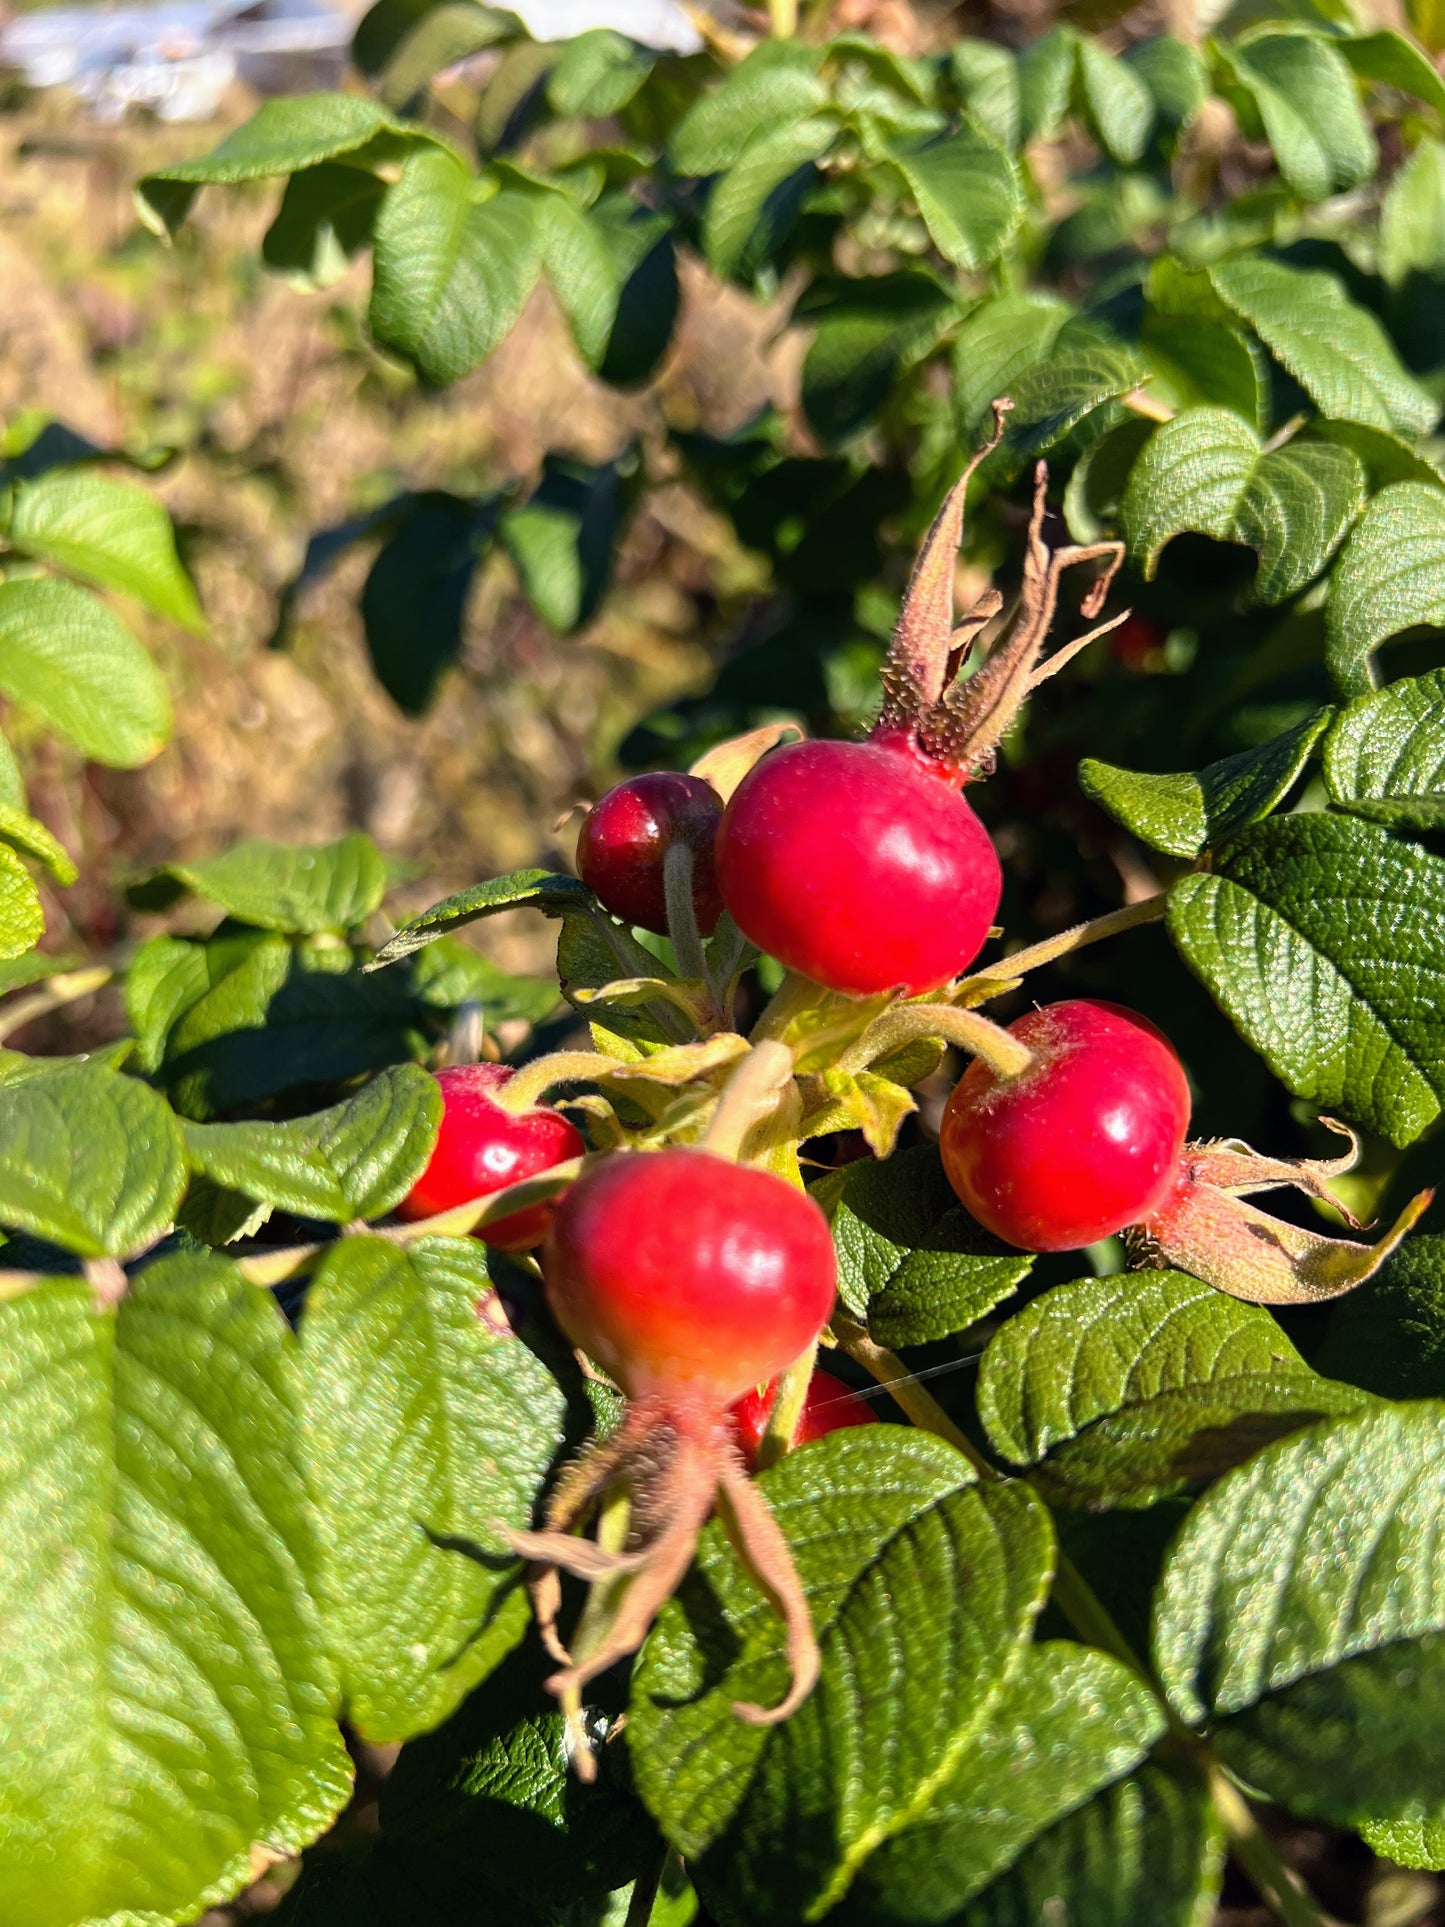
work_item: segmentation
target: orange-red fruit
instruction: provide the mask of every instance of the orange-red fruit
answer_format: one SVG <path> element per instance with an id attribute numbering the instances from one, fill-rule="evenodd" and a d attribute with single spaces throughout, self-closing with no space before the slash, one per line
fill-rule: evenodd
<path id="1" fill-rule="evenodd" d="M 666 850 L 677 841 L 689 845 L 693 853 L 692 894 L 699 930 L 706 936 L 713 932 L 722 908 L 714 867 L 714 847 L 723 807 L 717 792 L 705 780 L 677 772 L 651 772 L 627 780 L 607 792 L 589 811 L 580 832 L 576 855 L 579 875 L 605 907 L 622 920 L 661 935 L 668 934 L 664 872 Z"/>
<path id="2" fill-rule="evenodd" d="M 991 840 L 956 784 L 909 755 L 878 745 L 826 741 L 795 744 L 768 753 L 744 778 L 727 806 L 716 848 L 722 899 L 747 938 L 787 966 L 836 991 L 865 996 L 900 987 L 912 995 L 936 989 L 964 970 L 981 949 L 998 908 L 1003 876 Z"/>
<path id="3" fill-rule="evenodd" d="M 396 1211 L 399 1217 L 412 1221 L 494 1193 L 585 1153 L 586 1142 L 567 1118 L 544 1106 L 514 1114 L 501 1108 L 490 1094 L 514 1075 L 510 1067 L 481 1063 L 447 1068 L 436 1075 L 443 1097 L 443 1115 L 432 1159 Z M 488 1244 L 508 1252 L 529 1249 L 543 1242 L 556 1205 L 550 1202 L 529 1207 L 478 1229 L 478 1235 Z"/>
<path id="4" fill-rule="evenodd" d="M 1189 1118 L 1190 1098 L 1183 1069 L 1167 1038 L 1146 1018 L 1115 1004 L 1076 999 L 1029 1012 L 1008 1027 L 1035 1055 L 1028 1070 L 1007 1079 L 976 1058 L 949 1098 L 939 1144 L 949 1181 L 973 1218 L 1001 1239 L 1029 1251 L 1060 1251 L 1087 1245 L 1141 1220 L 1160 1204 L 1176 1178 Z"/>
<path id="5" fill-rule="evenodd" d="M 865 1401 L 839 1380 L 822 1369 L 815 1369 L 809 1382 L 803 1409 L 790 1444 L 795 1449 L 811 1443 L 834 1431 L 874 1422 L 876 1417 Z M 735 1438 L 751 1470 L 758 1470 L 759 1452 L 778 1387 L 776 1380 L 752 1388 L 729 1408 L 729 1419 Z"/>
<path id="6" fill-rule="evenodd" d="M 650 1153 L 620 1153 L 597 1166 L 570 1189 L 557 1212 L 542 1255 L 547 1299 L 564 1333 L 609 1373 L 630 1399 L 658 1398 L 672 1412 L 693 1408 L 705 1417 L 717 1416 L 748 1389 L 777 1375 L 815 1340 L 834 1306 L 836 1272 L 829 1226 L 816 1203 L 778 1177 L 691 1147 Z"/>

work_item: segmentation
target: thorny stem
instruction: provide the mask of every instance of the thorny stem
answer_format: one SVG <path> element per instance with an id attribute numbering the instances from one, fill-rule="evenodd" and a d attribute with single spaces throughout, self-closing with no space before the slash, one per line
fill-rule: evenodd
<path id="1" fill-rule="evenodd" d="M 777 1462 L 790 1450 L 803 1412 L 817 1354 L 816 1340 L 779 1378 L 778 1387 L 758 1451 L 759 1469 L 765 1469 Z"/>
<path id="2" fill-rule="evenodd" d="M 707 998 L 706 1027 L 711 1033 L 726 1027 L 710 972 L 697 918 L 693 887 L 695 862 L 693 850 L 685 841 L 679 840 L 668 845 L 664 857 L 664 883 L 668 929 L 683 978 L 701 983 Z"/>
<path id="3" fill-rule="evenodd" d="M 780 1043 L 764 1040 L 743 1057 L 723 1088 L 716 1109 L 701 1142 L 702 1148 L 722 1157 L 737 1160 L 752 1129 L 775 1109 L 784 1091 L 791 1087 L 793 1070 L 791 1053 Z"/>
<path id="4" fill-rule="evenodd" d="M 559 1083 L 590 1082 L 614 1072 L 618 1067 L 617 1060 L 598 1052 L 555 1052 L 522 1067 L 504 1084 L 499 1086 L 491 1093 L 492 1101 L 510 1113 L 517 1114 L 529 1109 L 546 1090 Z"/>
<path id="5" fill-rule="evenodd" d="M 968 1006 L 980 1003 L 1014 988 L 1018 980 L 1031 971 L 1087 946 L 1164 916 L 1169 892 L 1163 892 L 1069 929 L 999 960 L 996 964 L 961 981 L 954 992 L 956 1002 Z"/>
<path id="6" fill-rule="evenodd" d="M 1098 1596 L 1071 1560 L 1058 1554 L 1052 1598 L 1083 1640 L 1122 1661 L 1159 1697 L 1172 1737 L 1198 1765 L 1235 1857 L 1269 1907 L 1287 1927 L 1334 1927 L 1285 1865 L 1272 1842 L 1202 1736 L 1183 1724 L 1170 1708 L 1144 1659 L 1137 1655 Z M 842 1348 L 885 1387 L 915 1425 L 957 1447 L 982 1479 L 995 1482 L 1001 1477 L 930 1394 L 913 1380 L 897 1355 L 876 1344 L 861 1326 L 839 1313 L 832 1324 Z"/>
<path id="7" fill-rule="evenodd" d="M 0 1016 L 0 1042 L 30 1022 L 53 1011 L 96 992 L 112 980 L 114 973 L 109 967 L 97 966 L 59 974 L 49 979 L 46 986 L 8 1006 Z"/>
<path id="8" fill-rule="evenodd" d="M 1001 1078 L 1013 1078 L 1028 1069 L 1034 1058 L 1028 1048 L 1004 1029 L 972 1011 L 945 1004 L 918 1004 L 899 1007 L 882 1015 L 838 1060 L 837 1069 L 853 1075 L 897 1049 L 922 1038 L 940 1038 L 986 1061 Z"/>

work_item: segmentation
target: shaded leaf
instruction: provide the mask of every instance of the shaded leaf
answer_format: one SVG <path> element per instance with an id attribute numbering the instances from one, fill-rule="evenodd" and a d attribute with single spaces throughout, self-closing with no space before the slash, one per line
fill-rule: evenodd
<path id="1" fill-rule="evenodd" d="M 1375 685 L 1371 653 L 1390 637 L 1422 623 L 1445 628 L 1445 486 L 1409 481 L 1384 489 L 1368 507 L 1347 544 L 1332 578 L 1326 614 L 1328 663 L 1335 681 L 1346 694 L 1362 695 Z"/>

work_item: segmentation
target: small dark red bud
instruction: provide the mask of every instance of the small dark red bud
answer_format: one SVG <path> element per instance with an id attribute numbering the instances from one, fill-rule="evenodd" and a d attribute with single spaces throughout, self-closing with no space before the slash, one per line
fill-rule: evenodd
<path id="1" fill-rule="evenodd" d="M 714 868 L 714 847 L 723 811 L 722 800 L 708 782 L 680 772 L 653 772 L 630 778 L 606 793 L 590 810 L 582 826 L 576 856 L 579 875 L 606 908 L 623 921 L 661 935 L 668 934 L 664 869 L 667 848 L 681 840 L 693 853 L 693 902 L 700 932 L 711 935 L 723 908 Z"/>

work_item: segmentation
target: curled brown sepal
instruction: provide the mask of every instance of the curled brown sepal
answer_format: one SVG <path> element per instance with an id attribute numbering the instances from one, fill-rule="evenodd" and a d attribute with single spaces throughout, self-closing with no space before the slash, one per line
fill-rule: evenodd
<path id="1" fill-rule="evenodd" d="M 819 1674 L 819 1658 L 807 1603 L 787 1545 L 761 1493 L 753 1486 L 725 1424 L 669 1412 L 656 1402 L 639 1401 L 610 1440 L 591 1447 L 565 1470 L 554 1489 L 541 1531 L 496 1530 L 532 1567 L 530 1587 L 541 1638 L 560 1669 L 546 1681 L 574 1723 L 584 1686 L 641 1645 L 653 1621 L 692 1563 L 699 1533 L 715 1506 L 745 1568 L 785 1623 L 792 1685 L 780 1704 L 772 1710 L 741 1703 L 733 1709 L 746 1722 L 771 1724 L 787 1717 L 811 1691 Z M 620 1495 L 626 1498 L 627 1544 L 614 1551 L 579 1536 L 579 1531 Z M 591 1594 L 569 1652 L 557 1630 L 564 1572 L 590 1582 Z M 592 1779 L 596 1769 L 589 1747 L 582 1743 L 572 1748 L 572 1762 L 581 1779 Z"/>
<path id="2" fill-rule="evenodd" d="M 1087 622 L 1097 617 L 1126 553 L 1118 541 L 1050 548 L 1043 537 L 1048 471 L 1044 462 L 1037 463 L 1019 606 L 1012 627 L 992 645 L 979 669 L 965 683 L 956 680 L 971 645 L 1004 605 L 996 590 L 986 592 L 957 627 L 953 619 L 953 576 L 968 483 L 979 464 L 1001 441 L 1010 400 L 995 400 L 993 432 L 946 499 L 919 552 L 882 673 L 884 700 L 871 740 L 909 748 L 942 771 L 963 781 L 991 770 L 995 752 L 1029 694 L 1090 643 L 1126 619 L 1127 610 L 1098 625 L 1041 660 L 1057 610 L 1060 579 L 1067 568 L 1097 560 L 1106 565 L 1080 605 Z"/>
<path id="3" fill-rule="evenodd" d="M 1330 1236 L 1276 1219 L 1244 1200 L 1244 1194 L 1289 1185 L 1332 1204 L 1353 1226 L 1356 1222 L 1330 1193 L 1327 1181 L 1354 1163 L 1355 1151 L 1337 1160 L 1279 1160 L 1263 1157 L 1236 1141 L 1185 1146 L 1178 1183 L 1162 1205 L 1138 1229 L 1149 1257 L 1189 1273 L 1233 1297 L 1259 1304 L 1300 1304 L 1322 1302 L 1345 1294 L 1375 1274 L 1432 1202 L 1434 1192 L 1424 1191 L 1411 1200 L 1384 1236 L 1372 1246 Z"/>

